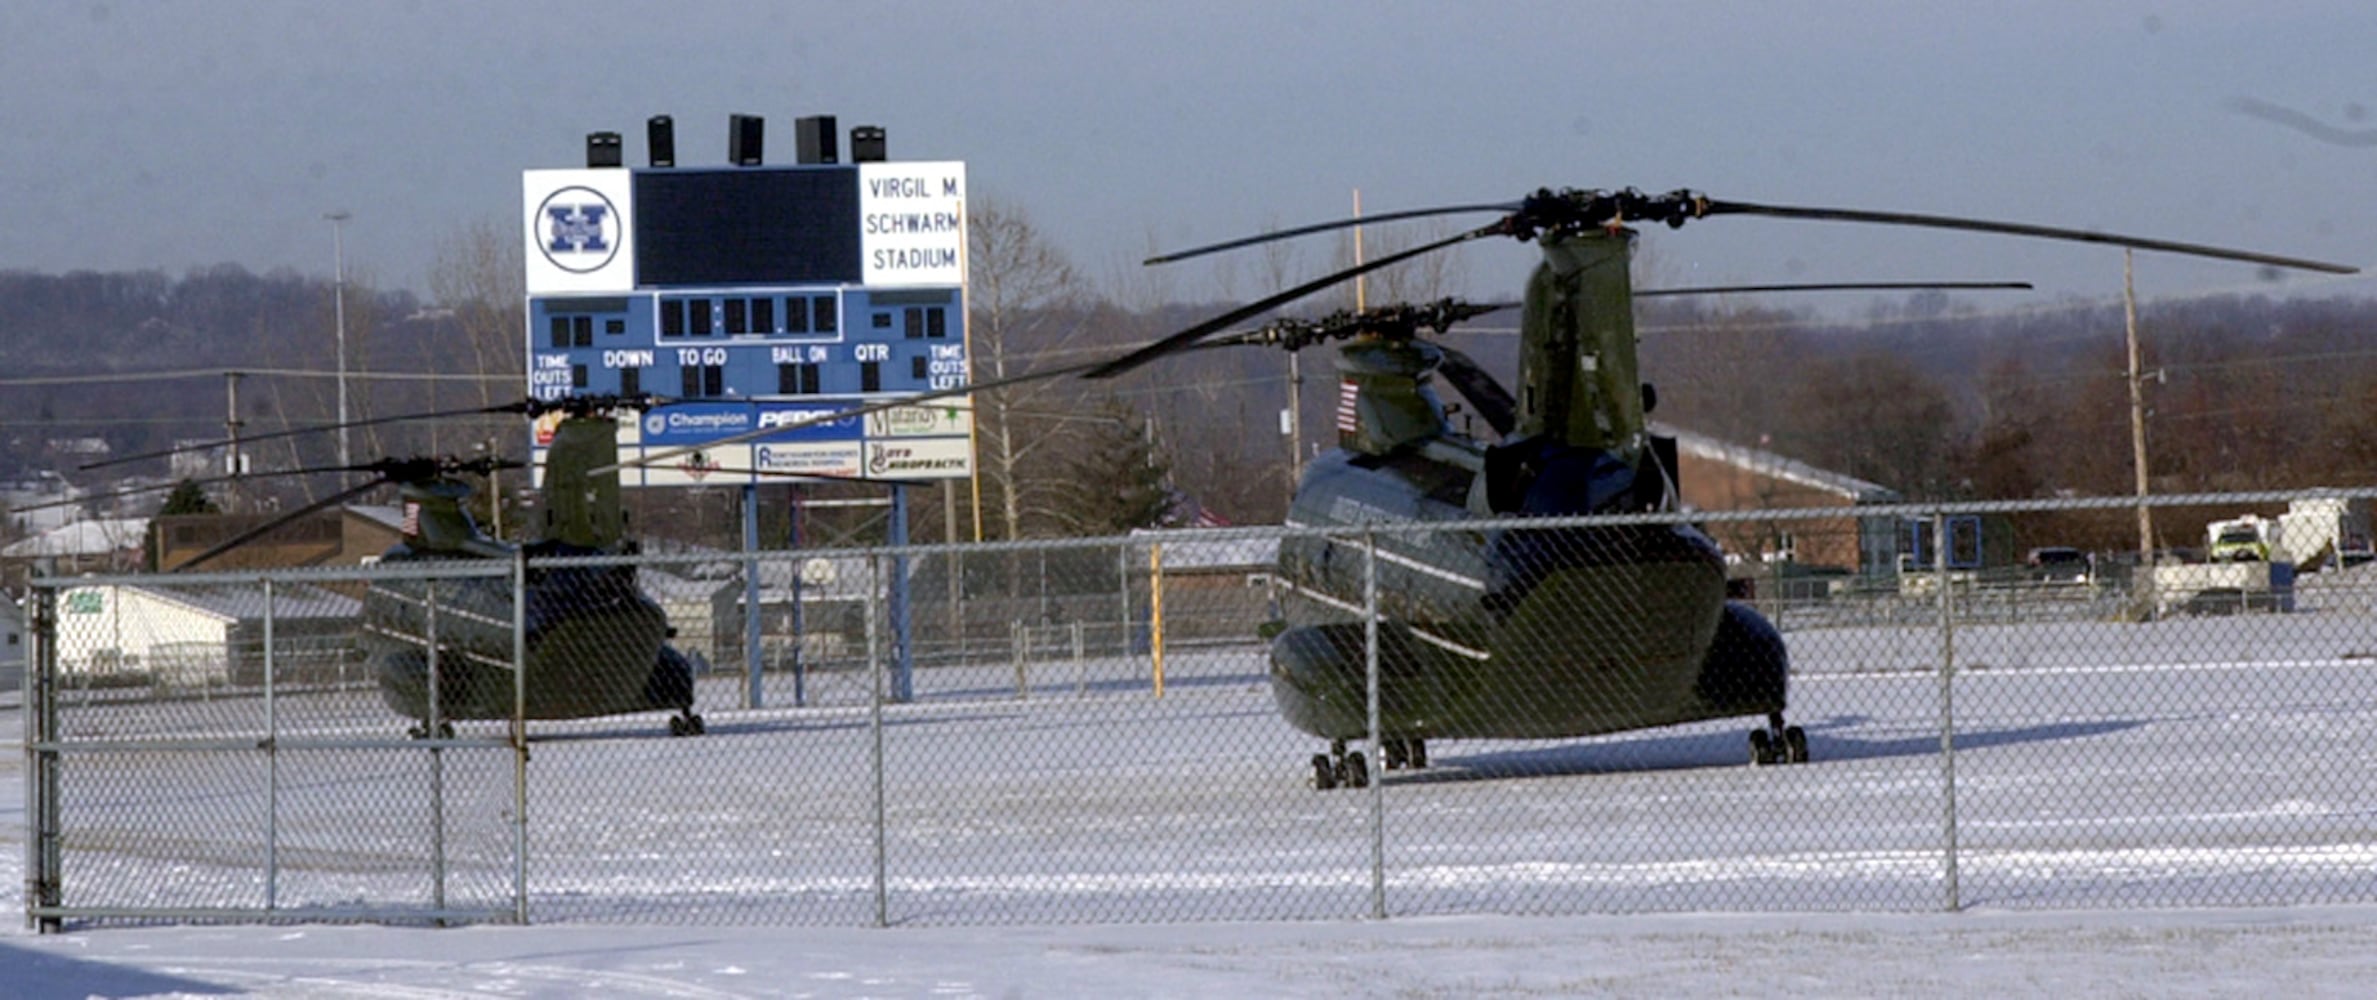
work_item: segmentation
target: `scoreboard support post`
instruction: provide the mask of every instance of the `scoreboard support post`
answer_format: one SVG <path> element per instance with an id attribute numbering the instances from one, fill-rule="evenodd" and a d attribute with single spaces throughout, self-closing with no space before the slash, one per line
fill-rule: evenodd
<path id="1" fill-rule="evenodd" d="M 744 640 L 747 680 L 743 707 L 753 709 L 764 707 L 763 679 L 764 659 L 762 632 L 764 613 L 758 560 L 754 557 L 746 561 L 744 577 Z M 759 552 L 759 497 L 757 484 L 746 484 L 741 487 L 742 536 L 745 553 Z"/>
<path id="2" fill-rule="evenodd" d="M 908 704 L 914 699 L 912 626 L 909 613 L 909 583 L 910 557 L 905 548 L 909 543 L 908 518 L 908 489 L 903 483 L 890 486 L 891 502 L 888 532 L 890 545 L 895 552 L 889 611 L 894 630 L 894 668 L 891 680 L 891 701 Z"/>

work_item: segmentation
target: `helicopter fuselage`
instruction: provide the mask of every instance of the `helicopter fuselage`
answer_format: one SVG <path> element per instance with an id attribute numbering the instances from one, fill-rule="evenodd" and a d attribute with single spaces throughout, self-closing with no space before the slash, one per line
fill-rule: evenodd
<path id="1" fill-rule="evenodd" d="M 669 629 L 664 611 L 636 586 L 632 567 L 593 566 L 534 570 L 518 610 L 508 576 L 439 580 L 396 579 L 376 581 L 364 597 L 362 641 L 377 674 L 384 702 L 394 711 L 427 723 L 433 684 L 438 720 L 511 719 L 516 699 L 526 719 L 566 719 L 663 709 L 682 709 L 691 704 L 691 671 L 684 658 L 665 647 Z M 513 620 L 523 612 L 526 676 L 515 682 Z M 382 558 L 385 565 L 425 559 L 400 545 Z"/>
<path id="2" fill-rule="evenodd" d="M 1376 573 L 1381 735 L 1397 738 L 1561 738 L 1782 710 L 1786 668 L 1779 636 L 1747 606 L 1726 601 L 1724 565 L 1716 544 L 1688 524 L 1658 524 L 1584 528 L 1481 530 L 1365 530 L 1365 523 L 1455 522 L 1477 517 L 1465 498 L 1477 474 L 1464 462 L 1447 462 L 1416 451 L 1378 456 L 1339 451 L 1316 460 L 1298 492 L 1289 523 L 1298 527 L 1346 527 L 1345 533 L 1295 535 L 1283 541 L 1279 565 L 1281 627 L 1271 646 L 1271 684 L 1282 715 L 1300 730 L 1336 741 L 1369 733 L 1363 612 L 1368 573 Z"/>

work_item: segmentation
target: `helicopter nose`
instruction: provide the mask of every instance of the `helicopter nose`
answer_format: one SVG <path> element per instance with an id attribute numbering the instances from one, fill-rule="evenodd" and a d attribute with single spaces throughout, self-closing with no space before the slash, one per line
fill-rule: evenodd
<path id="1" fill-rule="evenodd" d="M 1354 738 L 1367 732 L 1366 664 L 1359 626 L 1300 626 L 1284 631 L 1272 641 L 1270 676 L 1275 700 L 1287 722 L 1308 733 L 1330 739 Z"/>

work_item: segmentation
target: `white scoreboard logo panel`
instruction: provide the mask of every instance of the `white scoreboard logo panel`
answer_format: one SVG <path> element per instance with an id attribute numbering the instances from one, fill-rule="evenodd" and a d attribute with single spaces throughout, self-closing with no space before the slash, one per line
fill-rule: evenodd
<path id="1" fill-rule="evenodd" d="M 525 171 L 523 177 L 526 289 L 530 295 L 564 293 L 618 293 L 635 288 L 632 175 L 626 168 L 601 169 Z"/>

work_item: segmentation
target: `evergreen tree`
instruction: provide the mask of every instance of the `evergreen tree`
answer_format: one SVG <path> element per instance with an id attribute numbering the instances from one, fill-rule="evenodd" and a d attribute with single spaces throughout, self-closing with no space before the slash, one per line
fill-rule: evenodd
<path id="1" fill-rule="evenodd" d="M 1169 456 L 1155 443 L 1142 414 L 1108 395 L 1077 423 L 1077 438 L 1064 463 L 1065 509 L 1076 533 L 1088 536 L 1123 534 L 1135 529 L 1160 526 L 1174 505 Z"/>
<path id="2" fill-rule="evenodd" d="M 178 482 L 166 499 L 159 513 L 160 518 L 171 515 L 220 513 L 219 509 L 195 481 L 186 478 Z M 142 564 L 150 573 L 158 570 L 157 532 L 159 526 L 153 522 L 143 538 Z"/>

